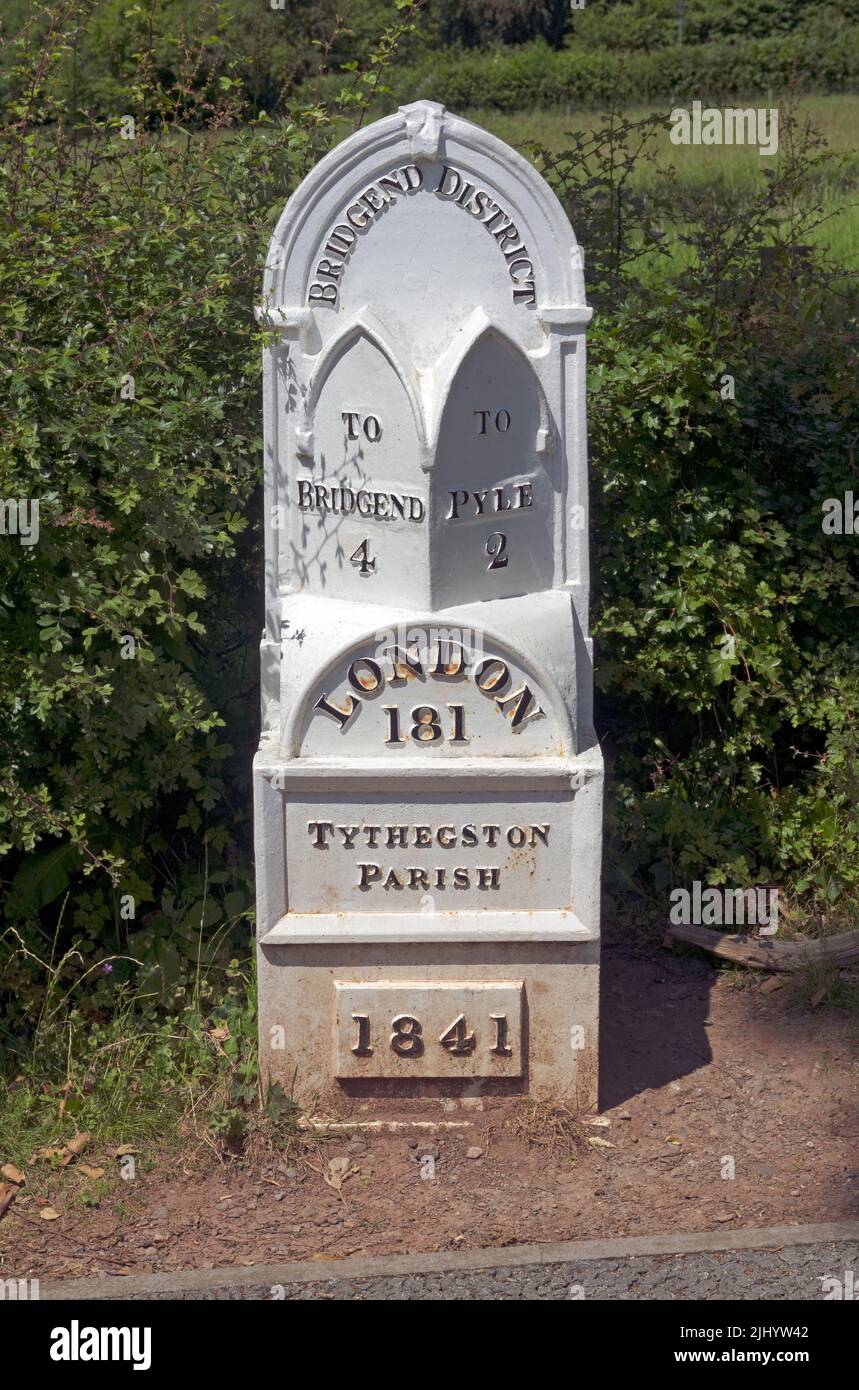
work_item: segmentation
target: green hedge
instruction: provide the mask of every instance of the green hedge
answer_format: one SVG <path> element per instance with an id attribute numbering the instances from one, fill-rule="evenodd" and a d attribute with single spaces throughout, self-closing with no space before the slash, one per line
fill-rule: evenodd
<path id="1" fill-rule="evenodd" d="M 509 111 L 536 107 L 593 106 L 616 98 L 628 104 L 639 101 L 708 99 L 781 90 L 793 83 L 801 90 L 839 91 L 853 87 L 859 77 L 859 24 L 841 26 L 836 43 L 831 36 L 798 33 L 770 38 L 664 48 L 649 52 L 602 51 L 578 45 L 557 53 L 541 43 L 515 50 L 443 59 L 437 54 L 422 64 L 393 70 L 387 78 L 390 106 L 423 98 L 438 100 L 455 110 L 477 106 Z"/>
<path id="2" fill-rule="evenodd" d="M 687 45 L 702 44 L 730 39 L 765 38 L 793 33 L 801 27 L 825 26 L 830 32 L 846 19 L 851 22 L 859 21 L 859 0 L 685 0 L 682 12 L 683 43 Z M 646 50 L 676 46 L 679 34 L 678 0 L 589 0 L 584 8 L 573 10 L 570 16 L 569 31 L 574 37 L 590 46 L 609 49 Z"/>
<path id="3" fill-rule="evenodd" d="M 200 946 L 229 953 L 233 925 L 253 906 L 246 851 L 250 762 L 256 744 L 262 560 L 257 523 L 260 503 L 260 337 L 252 317 L 268 237 L 287 195 L 327 145 L 330 133 L 314 119 L 244 128 L 235 121 L 244 103 L 228 86 L 217 108 L 192 90 L 143 93 L 151 120 L 124 134 L 121 120 L 70 134 L 33 71 L 39 52 L 22 56 L 22 98 L 6 106 L 0 126 L 0 500 L 40 503 L 37 543 L 20 544 L 17 523 L 0 532 L 0 1039 L 5 999 L 11 1019 L 38 1009 L 47 938 L 37 925 L 40 911 L 52 914 L 59 958 L 72 943 L 87 970 L 108 951 L 136 958 L 90 980 L 107 997 L 128 977 L 158 993 L 188 982 L 182 967 Z M 176 109 L 213 128 L 192 138 L 169 115 Z M 49 66 L 63 60 L 61 36 L 45 52 Z M 33 953 L 4 962 L 18 941 Z"/>
<path id="4" fill-rule="evenodd" d="M 249 115 L 291 106 L 297 90 L 313 103 L 320 60 L 329 68 L 321 89 L 327 101 L 336 101 L 353 65 L 369 66 L 379 36 L 386 25 L 405 25 L 383 79 L 392 105 L 424 97 L 440 99 L 455 109 L 477 105 L 509 110 L 538 106 L 598 105 L 617 96 L 627 102 L 758 92 L 796 80 L 802 89 L 841 90 L 854 84 L 859 74 L 859 0 L 685 0 L 686 41 L 678 46 L 676 0 L 590 0 L 586 8 L 570 12 L 566 49 L 540 41 L 505 46 L 504 36 L 542 31 L 559 41 L 555 0 L 484 0 L 479 7 L 461 0 L 405 12 L 383 0 L 351 0 L 347 25 L 337 32 L 337 0 L 291 0 L 277 11 L 262 0 L 159 0 L 155 6 L 130 6 L 127 0 L 76 0 L 72 32 L 50 73 L 54 93 L 81 112 L 108 120 L 129 111 L 141 52 L 164 88 L 188 78 L 196 92 L 216 101 L 224 79 L 240 82 Z M 30 16 L 30 46 L 34 52 L 45 45 L 56 0 L 4 0 L 0 10 L 0 102 L 21 91 L 13 70 L 17 50 L 12 38 Z"/>

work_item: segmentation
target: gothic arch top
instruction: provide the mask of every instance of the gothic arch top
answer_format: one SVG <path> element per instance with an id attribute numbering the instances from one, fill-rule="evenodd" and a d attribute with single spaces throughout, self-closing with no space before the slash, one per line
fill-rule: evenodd
<path id="1" fill-rule="evenodd" d="M 514 291 L 527 304 L 526 287 L 533 282 L 533 304 L 539 309 L 581 309 L 582 322 L 588 319 L 578 243 L 559 201 L 546 182 L 516 151 L 470 122 L 450 114 L 438 103 L 422 101 L 400 108 L 398 112 L 353 135 L 326 156 L 304 180 L 283 211 L 270 243 L 263 288 L 263 309 L 274 316 L 333 305 L 336 287 L 323 294 L 325 282 L 318 274 L 319 262 L 360 255 L 362 238 L 387 217 L 396 216 L 396 203 L 433 192 L 455 201 L 460 187 L 483 191 L 502 210 L 517 229 L 525 249 L 507 263 Z M 474 217 L 482 206 L 475 193 L 468 194 Z M 337 250 L 325 252 L 334 232 Z"/>
<path id="2" fill-rule="evenodd" d="M 428 391 L 428 425 L 427 429 L 429 466 L 433 466 L 441 427 L 453 388 L 458 385 L 462 369 L 482 343 L 496 343 L 514 360 L 520 363 L 529 377 L 533 372 L 533 385 L 539 409 L 540 425 L 548 440 L 550 423 L 544 392 L 535 369 L 537 360 L 530 360 L 516 340 L 501 327 L 489 319 L 481 307 L 477 307 L 455 336 L 436 365 L 433 374 L 432 390 Z"/>
<path id="3" fill-rule="evenodd" d="M 395 373 L 411 406 L 413 421 L 420 447 L 424 446 L 426 430 L 417 387 L 412 377 L 410 365 L 387 330 L 370 308 L 364 304 L 332 337 L 316 359 L 303 402 L 299 429 L 305 437 L 311 431 L 319 396 L 334 367 L 348 349 L 363 338 L 379 351 Z"/>

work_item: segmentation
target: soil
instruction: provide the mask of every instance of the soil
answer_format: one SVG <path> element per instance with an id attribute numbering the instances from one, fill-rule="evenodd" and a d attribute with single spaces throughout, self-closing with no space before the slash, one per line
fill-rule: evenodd
<path id="1" fill-rule="evenodd" d="M 859 1031 L 854 1017 L 807 1007 L 791 982 L 718 969 L 699 954 L 624 944 L 605 946 L 602 972 L 601 1115 L 609 1125 L 582 1124 L 576 1145 L 548 1152 L 535 1129 L 530 1142 L 509 1132 L 517 1103 L 493 1100 L 456 1112 L 412 1103 L 384 1112 L 404 1129 L 330 1137 L 303 1163 L 276 1153 L 247 1168 L 231 1160 L 215 1161 L 204 1170 L 175 1149 L 140 1163 L 134 1182 L 116 1180 L 95 1209 L 80 1205 L 84 1178 L 27 1170 L 27 1181 L 0 1225 L 0 1275 L 43 1280 L 411 1252 L 859 1218 Z M 350 1171 L 339 1191 L 324 1180 L 332 1159 L 348 1157 Z M 414 1128 L 414 1120 L 429 1120 L 468 1126 L 434 1131 Z M 86 1162 L 119 1167 L 94 1147 Z M 366 1122 L 368 1106 L 356 1102 L 349 1119 Z M 39 1212 L 51 1201 L 60 1218 L 46 1223 Z"/>

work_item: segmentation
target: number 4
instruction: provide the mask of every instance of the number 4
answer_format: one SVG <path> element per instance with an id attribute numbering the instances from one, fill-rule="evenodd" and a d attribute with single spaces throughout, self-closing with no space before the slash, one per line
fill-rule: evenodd
<path id="1" fill-rule="evenodd" d="M 453 1055 L 465 1055 L 473 1051 L 476 1044 L 474 1032 L 466 1032 L 466 1023 L 464 1014 L 460 1014 L 440 1037 L 439 1042 Z"/>
<path id="2" fill-rule="evenodd" d="M 376 568 L 376 559 L 370 557 L 369 548 L 369 540 L 365 539 L 350 557 L 350 562 L 360 565 L 360 575 L 365 576 L 375 572 Z"/>

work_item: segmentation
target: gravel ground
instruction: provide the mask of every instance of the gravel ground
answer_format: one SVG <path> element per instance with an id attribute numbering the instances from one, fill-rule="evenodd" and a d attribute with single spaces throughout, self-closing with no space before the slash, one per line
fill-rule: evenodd
<path id="1" fill-rule="evenodd" d="M 350 1279 L 288 1285 L 212 1289 L 178 1296 L 214 1299 L 264 1299 L 349 1301 L 376 1300 L 394 1301 L 595 1300 L 703 1300 L 821 1301 L 825 1294 L 821 1279 L 832 1276 L 844 1280 L 845 1271 L 854 1271 L 859 1297 L 859 1241 L 790 1247 L 779 1250 L 753 1250 L 705 1254 L 643 1256 L 450 1273 Z"/>

